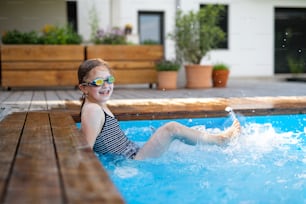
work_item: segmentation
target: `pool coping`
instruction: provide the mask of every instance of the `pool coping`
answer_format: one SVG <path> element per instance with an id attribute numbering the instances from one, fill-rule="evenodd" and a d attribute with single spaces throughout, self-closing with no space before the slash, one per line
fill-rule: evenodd
<path id="1" fill-rule="evenodd" d="M 301 114 L 306 113 L 306 96 L 281 96 L 277 97 L 254 97 L 234 98 L 236 97 L 228 98 L 183 98 L 161 99 L 129 99 L 111 100 L 108 102 L 108 106 L 112 111 L 118 120 L 141 120 L 164 119 L 187 118 L 197 118 L 218 117 L 222 117 L 227 115 L 225 108 L 229 106 L 237 113 L 247 116 L 256 115 L 266 115 L 289 114 Z M 80 108 L 78 105 L 71 114 L 76 121 L 80 122 L 79 113 Z"/>

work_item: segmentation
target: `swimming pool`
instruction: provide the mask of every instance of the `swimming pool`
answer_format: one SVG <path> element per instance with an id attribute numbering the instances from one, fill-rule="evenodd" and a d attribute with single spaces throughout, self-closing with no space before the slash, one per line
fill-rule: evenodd
<path id="1" fill-rule="evenodd" d="M 242 124 L 242 135 L 225 146 L 203 145 L 190 146 L 177 141 L 173 142 L 169 150 L 160 158 L 141 161 L 127 160 L 102 156 L 99 157 L 117 188 L 127 202 L 131 204 L 142 203 L 258 203 L 306 203 L 306 114 L 298 115 L 256 116 L 249 117 L 237 116 Z M 145 121 L 122 121 L 120 124 L 127 136 L 141 145 L 148 139 L 155 129 L 169 120 L 149 120 Z M 231 118 L 203 118 L 201 119 L 177 119 L 176 121 L 195 128 L 204 129 L 216 133 L 231 123 Z"/>

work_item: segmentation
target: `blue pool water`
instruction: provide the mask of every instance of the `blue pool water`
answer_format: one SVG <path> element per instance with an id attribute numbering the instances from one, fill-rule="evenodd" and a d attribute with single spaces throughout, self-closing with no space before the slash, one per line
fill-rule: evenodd
<path id="1" fill-rule="evenodd" d="M 259 116 L 251 117 L 238 116 L 242 124 L 242 135 L 224 146 L 200 144 L 195 146 L 186 145 L 178 141 L 173 142 L 169 150 L 160 158 L 141 161 L 128 160 L 99 156 L 100 161 L 104 164 L 111 178 L 128 204 L 165 203 L 191 203 L 251 203 L 306 203 L 306 114 L 298 115 Z M 145 121 L 123 121 L 119 123 L 129 138 L 141 145 L 147 140 L 156 129 L 169 120 L 149 120 Z M 205 119 L 181 119 L 175 120 L 188 126 L 212 132 L 218 132 L 229 126 L 231 122 L 231 118 L 207 118 Z"/>

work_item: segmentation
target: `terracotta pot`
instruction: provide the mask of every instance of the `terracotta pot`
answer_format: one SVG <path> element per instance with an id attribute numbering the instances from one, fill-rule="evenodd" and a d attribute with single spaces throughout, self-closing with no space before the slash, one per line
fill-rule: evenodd
<path id="1" fill-rule="evenodd" d="M 176 71 L 159 71 L 157 76 L 158 78 L 158 84 L 157 88 L 161 90 L 165 89 L 167 90 L 176 89 L 177 87 L 177 78 L 178 72 Z"/>
<path id="2" fill-rule="evenodd" d="M 226 87 L 229 75 L 229 70 L 213 70 L 212 78 L 213 80 L 213 86 L 216 87 Z"/>
<path id="3" fill-rule="evenodd" d="M 196 88 L 194 89 L 201 88 L 208 88 L 212 87 L 212 68 L 214 68 L 210 65 L 187 65 L 185 66 L 186 76 L 186 87 L 189 88 Z"/>

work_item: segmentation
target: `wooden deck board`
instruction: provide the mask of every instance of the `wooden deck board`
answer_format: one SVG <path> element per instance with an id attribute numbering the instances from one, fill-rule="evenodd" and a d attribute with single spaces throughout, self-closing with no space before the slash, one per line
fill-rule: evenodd
<path id="1" fill-rule="evenodd" d="M 122 198 L 110 180 L 102 165 L 93 152 L 76 126 L 70 114 L 63 112 L 46 112 L 13 113 L 0 122 L 0 171 L 0 203 L 107 203 L 124 203 Z"/>
<path id="2" fill-rule="evenodd" d="M 45 95 L 45 92 L 43 91 L 35 91 L 31 100 L 31 105 L 30 103 L 29 111 L 46 110 L 48 109 L 47 103 Z"/>
<path id="3" fill-rule="evenodd" d="M 57 93 L 57 91 L 47 91 L 46 93 L 46 97 L 48 110 L 55 109 L 55 108 L 60 109 L 65 109 L 65 102 L 60 99 Z"/>
<path id="4" fill-rule="evenodd" d="M 62 193 L 56 159 L 55 151 L 52 139 L 52 134 L 49 122 L 48 114 L 34 112 L 36 113 L 28 113 L 22 136 L 21 137 L 20 143 L 15 160 L 11 177 L 9 183 L 5 203 L 62 203 Z"/>
<path id="5" fill-rule="evenodd" d="M 7 100 L 7 98 L 13 93 L 11 92 L 1 92 L 0 97 L 0 105 Z"/>
<path id="6" fill-rule="evenodd" d="M 67 195 L 67 201 L 70 203 L 77 203 L 75 202 L 88 203 L 96 202 L 105 203 L 114 202 L 114 198 L 117 198 L 114 203 L 122 203 L 122 200 L 113 185 L 111 184 L 109 179 L 102 179 L 104 178 L 108 178 L 108 176 L 103 169 L 102 165 L 95 156 L 85 140 L 77 130 L 74 122 L 71 117 L 67 117 L 67 113 L 54 113 L 50 115 L 53 134 L 57 150 L 59 162 Z"/>
<path id="7" fill-rule="evenodd" d="M 22 132 L 23 127 L 26 116 L 26 113 L 15 113 L 14 116 L 10 115 L 6 117 L 6 119 L 1 122 L 0 125 L 0 134 L 1 138 L 0 143 L 0 203 L 4 203 L 5 195 L 5 194 L 7 190 L 7 186 L 15 156 L 15 152 L 18 145 L 20 136 Z"/>

